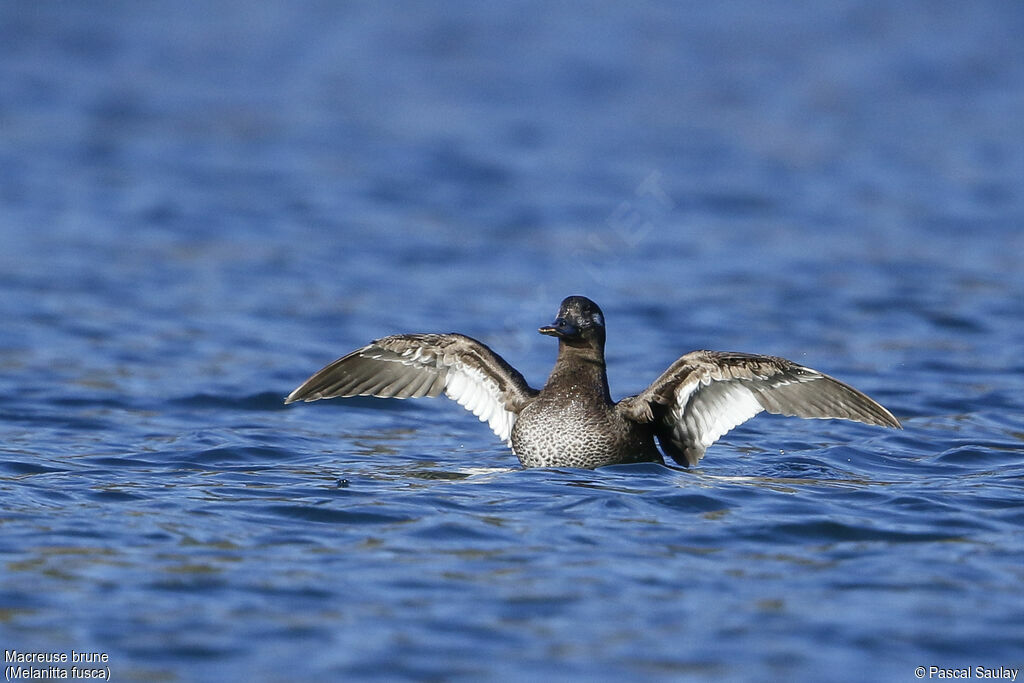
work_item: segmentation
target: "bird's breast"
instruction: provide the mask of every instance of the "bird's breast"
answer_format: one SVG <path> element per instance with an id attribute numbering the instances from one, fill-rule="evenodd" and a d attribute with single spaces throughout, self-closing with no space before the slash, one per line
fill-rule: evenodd
<path id="1" fill-rule="evenodd" d="M 524 467 L 570 467 L 593 468 L 611 464 L 652 459 L 653 439 L 644 437 L 633 423 L 627 423 L 614 413 L 614 406 L 593 405 L 581 400 L 564 399 L 559 401 L 547 401 L 540 399 L 525 407 L 514 424 L 511 437 L 513 449 Z"/>

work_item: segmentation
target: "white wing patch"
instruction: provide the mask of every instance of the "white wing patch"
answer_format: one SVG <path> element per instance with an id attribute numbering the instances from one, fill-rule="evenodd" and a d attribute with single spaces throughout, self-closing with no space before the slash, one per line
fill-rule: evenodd
<path id="1" fill-rule="evenodd" d="M 672 414 L 672 430 L 675 441 L 686 446 L 687 457 L 691 465 L 695 465 L 698 460 L 703 457 L 704 451 L 730 430 L 753 417 L 764 409 L 753 392 L 741 380 L 720 380 L 711 373 L 705 371 L 677 388 Z"/>
<path id="2" fill-rule="evenodd" d="M 738 425 L 750 419 L 763 410 L 755 395 L 741 382 L 727 381 L 708 385 L 702 388 L 688 405 L 678 404 L 675 413 L 676 431 L 691 437 L 680 439 L 686 442 L 699 444 L 704 449 L 716 442 L 719 438 Z"/>
<path id="3" fill-rule="evenodd" d="M 460 363 L 452 366 L 448 369 L 445 394 L 471 412 L 483 422 L 487 422 L 492 431 L 511 448 L 511 431 L 517 415 L 504 409 L 504 402 L 497 383 L 480 370 Z"/>
<path id="4" fill-rule="evenodd" d="M 411 348 L 402 352 L 399 360 L 405 365 L 437 368 L 439 373 L 444 376 L 444 394 L 477 416 L 482 422 L 486 422 L 495 434 L 511 448 L 511 433 L 517 414 L 504 409 L 504 401 L 497 383 L 481 370 L 451 358 L 446 359 L 422 348 Z M 376 355 L 372 357 L 384 360 L 389 360 L 386 356 Z"/>

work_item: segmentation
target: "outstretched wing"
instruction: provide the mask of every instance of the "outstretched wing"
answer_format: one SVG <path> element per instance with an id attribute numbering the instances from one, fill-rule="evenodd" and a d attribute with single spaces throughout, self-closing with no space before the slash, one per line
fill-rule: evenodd
<path id="1" fill-rule="evenodd" d="M 509 443 L 513 424 L 521 408 L 538 392 L 529 386 L 523 376 L 483 343 L 461 334 L 403 334 L 378 339 L 325 366 L 285 398 L 285 403 L 338 397 L 369 396 L 384 398 L 401 398 L 436 397 L 443 392 L 485 422 L 504 442 Z"/>
<path id="2" fill-rule="evenodd" d="M 688 353 L 676 361 L 650 387 L 640 394 L 623 400 L 620 404 L 625 415 L 638 422 L 657 421 L 655 429 L 663 449 L 677 462 L 684 465 L 695 465 L 703 456 L 706 449 L 725 433 L 764 410 L 770 413 L 817 419 L 837 418 L 900 429 L 900 423 L 888 410 L 856 389 L 822 373 L 778 357 L 704 350 Z"/>

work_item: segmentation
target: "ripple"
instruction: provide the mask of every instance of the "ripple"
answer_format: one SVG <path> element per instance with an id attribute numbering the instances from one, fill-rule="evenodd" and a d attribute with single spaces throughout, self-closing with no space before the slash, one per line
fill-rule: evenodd
<path id="1" fill-rule="evenodd" d="M 285 410 L 284 398 L 288 393 L 266 392 L 240 396 L 228 396 L 205 393 L 192 394 L 172 400 L 170 404 L 193 409 L 223 409 L 256 411 L 279 410 Z"/>
<path id="2" fill-rule="evenodd" d="M 146 496 L 137 495 L 123 490 L 115 489 L 105 489 L 92 492 L 88 495 L 90 499 L 100 502 L 121 502 L 145 500 Z"/>
<path id="3" fill-rule="evenodd" d="M 273 505 L 262 508 L 264 512 L 278 516 L 312 522 L 332 524 L 374 525 L 381 524 L 394 524 L 411 521 L 408 517 L 379 511 L 340 509 L 320 506 L 278 505 Z"/>
<path id="4" fill-rule="evenodd" d="M 811 540 L 822 543 L 864 542 L 913 543 L 956 540 L 960 537 L 955 534 L 927 531 L 915 532 L 848 524 L 828 519 L 818 519 L 798 522 L 775 524 L 765 531 L 769 536 L 776 539 Z"/>
<path id="5" fill-rule="evenodd" d="M 69 471 L 65 468 L 53 467 L 36 463 L 13 460 L 2 460 L 0 463 L 0 469 L 9 474 L 14 475 L 34 475 Z"/>
<path id="6" fill-rule="evenodd" d="M 260 446 L 244 446 L 242 447 L 219 447 L 193 452 L 185 455 L 190 462 L 202 465 L 223 465 L 231 463 L 249 463 L 286 462 L 291 454 L 283 448 Z"/>

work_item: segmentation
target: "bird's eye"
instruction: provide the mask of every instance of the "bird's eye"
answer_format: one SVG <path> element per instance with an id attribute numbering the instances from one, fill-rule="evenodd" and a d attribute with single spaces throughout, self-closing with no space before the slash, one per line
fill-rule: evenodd
<path id="1" fill-rule="evenodd" d="M 599 326 L 603 326 L 604 324 L 603 316 L 598 312 L 594 312 L 591 317 L 593 323 Z"/>

